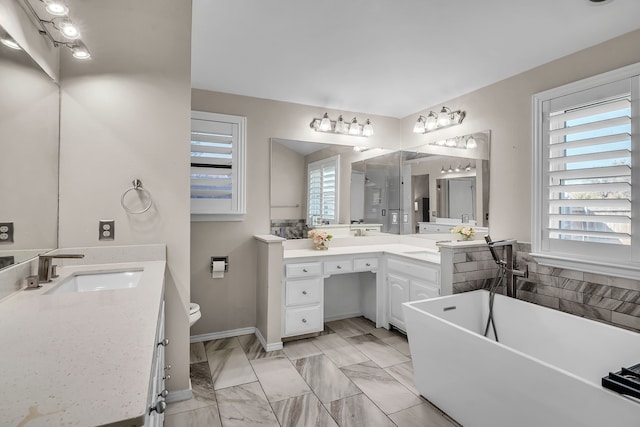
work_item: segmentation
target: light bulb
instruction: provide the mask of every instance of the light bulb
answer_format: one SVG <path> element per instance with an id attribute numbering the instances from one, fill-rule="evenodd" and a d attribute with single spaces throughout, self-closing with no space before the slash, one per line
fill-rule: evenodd
<path id="1" fill-rule="evenodd" d="M 452 138 L 453 139 L 447 139 L 445 143 L 446 146 L 449 147 L 455 147 L 457 145 L 456 140 Z"/>
<path id="2" fill-rule="evenodd" d="M 91 55 L 89 51 L 84 47 L 80 46 L 76 46 L 72 48 L 72 54 L 74 58 L 83 60 L 90 59 Z"/>
<path id="3" fill-rule="evenodd" d="M 346 126 L 343 119 L 342 115 L 340 115 L 336 121 L 335 130 L 336 133 L 345 133 L 346 131 Z"/>
<path id="4" fill-rule="evenodd" d="M 327 113 L 325 113 L 320 123 L 319 130 L 324 132 L 331 131 L 331 122 Z"/>
<path id="5" fill-rule="evenodd" d="M 5 38 L 0 38 L 0 42 L 4 45 L 12 49 L 19 50 L 21 50 L 21 48 L 18 44 L 18 43 L 13 40 L 12 38 L 7 37 Z"/>
<path id="6" fill-rule="evenodd" d="M 360 133 L 360 128 L 356 118 L 354 117 L 352 121 L 349 126 L 349 130 L 348 131 L 349 135 L 359 135 Z"/>
<path id="7" fill-rule="evenodd" d="M 50 0 L 45 2 L 46 5 L 45 8 L 49 14 L 56 16 L 64 16 L 68 14 L 69 10 L 65 3 L 61 1 L 54 0 Z"/>
<path id="8" fill-rule="evenodd" d="M 470 163 L 465 167 L 465 171 L 471 171 L 471 167 Z"/>
<path id="9" fill-rule="evenodd" d="M 477 143 L 473 136 L 470 136 L 467 140 L 466 147 L 469 149 L 473 149 L 477 148 Z"/>
<path id="10" fill-rule="evenodd" d="M 438 142 L 437 140 L 435 144 L 439 146 L 444 146 L 446 142 L 445 140 L 439 140 Z"/>
<path id="11" fill-rule="evenodd" d="M 413 131 L 415 133 L 420 134 L 425 132 L 425 118 L 424 116 L 420 116 L 416 122 L 414 126 Z"/>
<path id="12" fill-rule="evenodd" d="M 450 115 L 446 107 L 443 106 L 440 112 L 437 117 L 437 126 L 440 127 L 446 126 L 450 124 Z"/>
<path id="13" fill-rule="evenodd" d="M 452 167 L 450 166 L 448 170 L 449 173 L 452 173 L 453 171 Z"/>
<path id="14" fill-rule="evenodd" d="M 430 111 L 426 119 L 425 126 L 427 131 L 428 130 L 434 130 L 437 126 L 437 118 L 434 112 Z"/>
<path id="15" fill-rule="evenodd" d="M 459 165 L 455 168 L 455 172 L 461 172 L 461 167 L 462 169 L 461 165 Z"/>
<path id="16" fill-rule="evenodd" d="M 59 26 L 60 30 L 63 36 L 67 38 L 72 40 L 76 39 L 80 37 L 80 32 L 78 28 L 72 23 L 69 21 L 64 21 L 59 24 Z"/>
<path id="17" fill-rule="evenodd" d="M 442 167 L 441 172 L 441 174 L 447 173 L 446 172 L 445 170 L 444 167 Z"/>
<path id="18" fill-rule="evenodd" d="M 363 134 L 365 137 L 369 137 L 374 135 L 374 132 L 373 127 L 369 119 L 367 119 L 366 123 L 363 128 Z"/>

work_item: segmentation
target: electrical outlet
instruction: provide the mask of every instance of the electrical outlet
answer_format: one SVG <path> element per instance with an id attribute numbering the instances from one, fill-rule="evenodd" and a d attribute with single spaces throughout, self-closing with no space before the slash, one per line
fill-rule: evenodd
<path id="1" fill-rule="evenodd" d="M 115 220 L 101 220 L 99 223 L 99 240 L 114 240 L 115 236 Z"/>
<path id="2" fill-rule="evenodd" d="M 3 222 L 1 223 L 0 224 L 0 243 L 13 243 L 14 241 L 14 224 L 11 222 Z"/>

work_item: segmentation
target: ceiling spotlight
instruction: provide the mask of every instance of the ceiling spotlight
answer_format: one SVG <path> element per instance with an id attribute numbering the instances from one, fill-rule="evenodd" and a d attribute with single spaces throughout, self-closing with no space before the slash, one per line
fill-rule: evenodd
<path id="1" fill-rule="evenodd" d="M 368 118 L 363 128 L 363 135 L 366 137 L 373 136 L 374 134 L 373 126 L 372 125 L 369 119 Z"/>
<path id="2" fill-rule="evenodd" d="M 72 22 L 68 21 L 63 21 L 58 24 L 60 31 L 64 37 L 73 40 L 80 38 L 80 31 Z"/>
<path id="3" fill-rule="evenodd" d="M 16 41 L 7 36 L 8 37 L 4 37 L 0 38 L 0 43 L 12 49 L 17 50 L 21 50 L 21 48 Z"/>
<path id="4" fill-rule="evenodd" d="M 57 16 L 65 16 L 69 13 L 69 9 L 63 1 L 57 0 L 44 0 L 45 6 L 45 10 L 52 15 Z"/>
<path id="5" fill-rule="evenodd" d="M 74 58 L 83 60 L 91 58 L 91 54 L 85 46 L 77 45 L 72 48 L 72 54 Z"/>

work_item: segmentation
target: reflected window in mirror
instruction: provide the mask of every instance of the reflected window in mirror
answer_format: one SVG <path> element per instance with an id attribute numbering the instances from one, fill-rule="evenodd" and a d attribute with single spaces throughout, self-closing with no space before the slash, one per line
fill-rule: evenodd
<path id="1" fill-rule="evenodd" d="M 307 210 L 307 222 L 310 226 L 324 224 L 336 224 L 338 216 L 338 202 L 339 172 L 340 156 L 338 155 L 329 158 L 314 162 L 308 164 L 308 184 L 307 193 L 308 197 Z"/>

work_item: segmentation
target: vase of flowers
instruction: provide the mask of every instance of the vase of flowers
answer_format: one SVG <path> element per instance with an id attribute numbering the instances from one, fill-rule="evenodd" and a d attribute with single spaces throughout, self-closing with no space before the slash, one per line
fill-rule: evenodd
<path id="1" fill-rule="evenodd" d="M 309 231 L 308 237 L 311 238 L 315 249 L 318 250 L 328 250 L 328 242 L 334 237 L 325 231 L 314 229 Z"/>
<path id="2" fill-rule="evenodd" d="M 449 230 L 453 233 L 457 233 L 462 237 L 458 240 L 468 241 L 473 240 L 474 236 L 476 232 L 475 228 L 471 226 L 458 225 Z"/>

